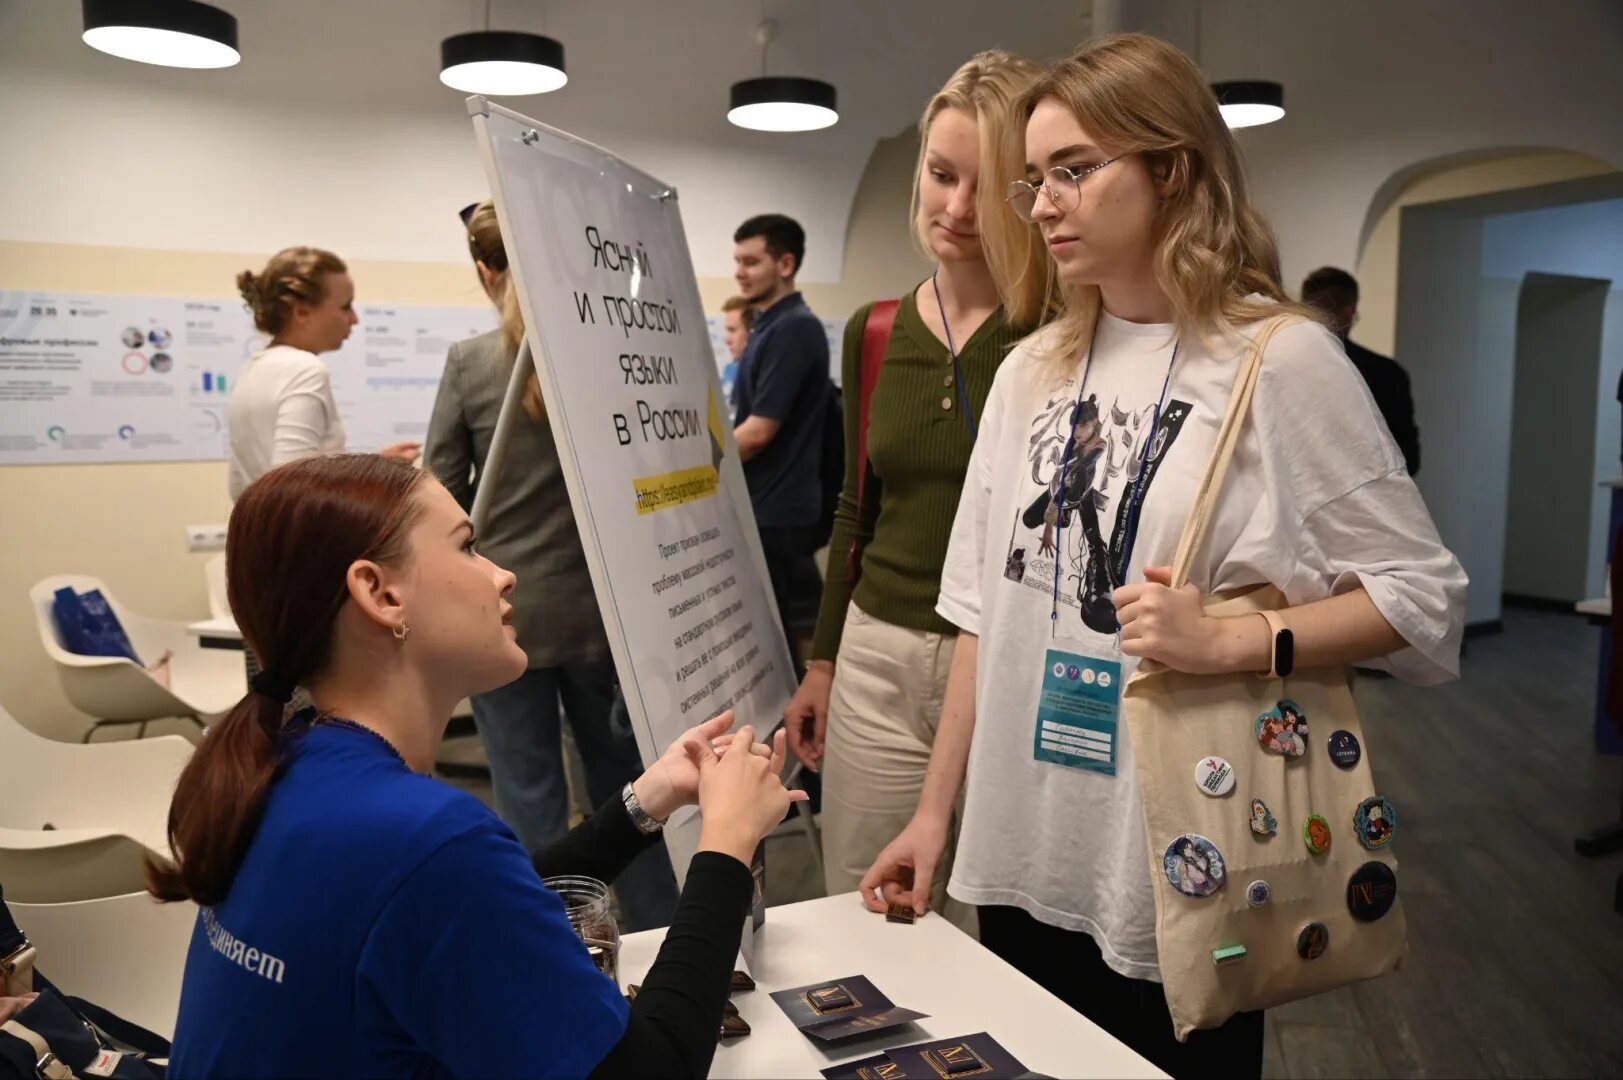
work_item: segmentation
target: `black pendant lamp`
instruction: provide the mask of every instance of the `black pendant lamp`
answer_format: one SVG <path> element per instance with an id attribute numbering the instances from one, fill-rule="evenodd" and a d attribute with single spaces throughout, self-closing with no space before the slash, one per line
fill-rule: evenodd
<path id="1" fill-rule="evenodd" d="M 1235 129 L 1262 125 L 1278 121 L 1285 116 L 1283 87 L 1280 83 L 1263 80 L 1215 82 L 1212 88 L 1217 97 L 1221 114 L 1228 127 Z"/>
<path id="2" fill-rule="evenodd" d="M 82 0 L 84 27 L 82 39 L 93 48 L 113 56 L 144 63 L 178 68 L 208 69 L 229 67 L 239 63 L 237 20 L 230 13 L 198 0 Z"/>
<path id="3" fill-rule="evenodd" d="M 490 2 L 486 0 L 483 30 L 451 36 L 442 41 L 440 81 L 449 87 L 467 93 L 494 96 L 528 96 L 559 90 L 567 83 L 563 45 L 552 37 L 517 31 L 494 31 L 490 29 Z"/>
<path id="4" fill-rule="evenodd" d="M 766 75 L 766 50 L 775 33 L 776 25 L 772 20 L 763 20 L 757 30 L 756 37 L 762 48 L 762 76 L 736 82 L 731 86 L 728 119 L 734 125 L 753 130 L 773 132 L 804 132 L 830 127 L 838 121 L 836 88 L 827 82 L 810 78 Z"/>

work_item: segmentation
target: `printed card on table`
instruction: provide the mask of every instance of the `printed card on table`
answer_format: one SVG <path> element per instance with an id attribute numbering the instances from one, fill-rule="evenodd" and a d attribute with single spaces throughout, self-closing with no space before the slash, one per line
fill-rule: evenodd
<path id="1" fill-rule="evenodd" d="M 882 1030 L 924 1018 L 928 1015 L 896 1006 L 864 976 L 853 976 L 771 993 L 771 997 L 802 1032 L 823 1041 L 831 1041 Z"/>
<path id="2" fill-rule="evenodd" d="M 889 1050 L 881 1054 L 834 1066 L 822 1072 L 829 1080 L 957 1080 L 970 1077 L 981 1077 L 1005 1080 L 1036 1076 L 986 1032 L 910 1045 Z"/>

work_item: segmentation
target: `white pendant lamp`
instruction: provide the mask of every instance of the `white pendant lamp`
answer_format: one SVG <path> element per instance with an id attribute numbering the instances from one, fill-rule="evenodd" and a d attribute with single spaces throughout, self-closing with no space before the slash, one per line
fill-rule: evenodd
<path id="1" fill-rule="evenodd" d="M 446 37 L 442 42 L 440 81 L 447 86 L 465 93 L 493 96 L 528 96 L 556 91 L 567 84 L 563 45 L 552 37 L 517 31 L 491 31 L 490 26 L 490 2 L 486 0 L 484 30 Z"/>
<path id="2" fill-rule="evenodd" d="M 84 27 L 82 40 L 95 49 L 120 58 L 162 66 L 199 69 L 232 67 L 240 61 L 236 17 L 216 7 L 196 0 L 82 0 Z"/>
<path id="3" fill-rule="evenodd" d="M 740 81 L 731 85 L 728 118 L 733 125 L 753 130 L 773 132 L 800 132 L 817 130 L 833 126 L 839 119 L 835 87 L 826 82 L 809 78 L 766 75 L 766 50 L 775 33 L 776 25 L 772 20 L 763 20 L 757 30 L 756 37 L 762 48 L 762 76 Z"/>
<path id="4" fill-rule="evenodd" d="M 1262 80 L 1215 82 L 1212 88 L 1218 99 L 1220 112 L 1228 126 L 1233 129 L 1264 125 L 1280 120 L 1285 116 L 1283 86 L 1277 82 Z"/>

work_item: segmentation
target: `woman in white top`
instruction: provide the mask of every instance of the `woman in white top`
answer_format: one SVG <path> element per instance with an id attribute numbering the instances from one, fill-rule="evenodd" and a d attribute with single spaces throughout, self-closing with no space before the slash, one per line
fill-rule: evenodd
<path id="1" fill-rule="evenodd" d="M 329 373 L 319 354 L 339 349 L 358 320 L 353 309 L 355 287 L 344 262 L 331 252 L 311 247 L 292 247 L 275 254 L 258 275 L 246 270 L 237 276 L 238 287 L 259 331 L 271 336 L 270 345 L 251 356 L 237 377 L 229 403 L 230 460 L 229 489 L 233 502 L 251 482 L 280 464 L 318 454 L 344 451 L 346 435 L 332 395 Z M 378 450 L 379 455 L 407 462 L 417 459 L 419 444 L 404 441 Z"/>
<path id="2" fill-rule="evenodd" d="M 1051 649 L 1120 664 L 1119 686 L 1146 656 L 1189 673 L 1268 672 L 1273 638 L 1264 616 L 1212 619 L 1201 610 L 1202 594 L 1267 582 L 1286 594 L 1298 667 L 1363 663 L 1425 685 L 1457 676 L 1466 576 L 1438 534 L 1368 391 L 1334 336 L 1280 291 L 1275 243 L 1249 198 L 1237 146 L 1200 71 L 1179 50 L 1153 37 L 1121 34 L 1086 45 L 1038 83 L 1024 101 L 1027 179 L 1010 184 L 1010 205 L 1042 232 L 1061 280 L 1062 315 L 1018 346 L 999 371 L 984 410 L 943 573 L 938 612 L 961 628 L 925 787 L 912 821 L 878 858 L 861 884 L 870 907 L 901 901 L 922 911 L 966 772 L 965 807 L 948 894 L 979 907 L 983 943 L 1173 1075 L 1260 1075 L 1263 1014 L 1245 1013 L 1177 1044 L 1161 987 L 1144 825 L 1130 739 L 1116 737 L 1112 770 L 1040 751 L 1034 724 Z M 1216 440 L 1244 344 L 1262 320 L 1288 312 L 1303 317 L 1272 338 L 1233 463 L 1187 588 L 1167 586 L 1180 532 Z"/>

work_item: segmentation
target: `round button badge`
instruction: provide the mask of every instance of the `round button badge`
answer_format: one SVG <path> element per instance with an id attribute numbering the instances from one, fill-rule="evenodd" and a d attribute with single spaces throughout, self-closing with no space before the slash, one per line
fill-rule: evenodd
<path id="1" fill-rule="evenodd" d="M 1356 809 L 1353 818 L 1353 828 L 1362 846 L 1369 850 L 1378 850 L 1387 846 L 1392 840 L 1397 822 L 1397 815 L 1391 803 L 1385 797 L 1377 795 L 1363 800 Z"/>
<path id="2" fill-rule="evenodd" d="M 1361 757 L 1361 749 L 1358 739 L 1348 730 L 1335 730 L 1329 738 L 1329 753 L 1334 764 L 1343 769 L 1350 769 L 1357 765 Z"/>
<path id="3" fill-rule="evenodd" d="M 1229 794 L 1235 786 L 1235 772 L 1233 766 L 1225 759 L 1218 757 L 1207 757 L 1199 760 L 1196 764 L 1194 772 L 1194 783 L 1204 794 L 1215 797 L 1219 797 Z"/>
<path id="4" fill-rule="evenodd" d="M 1373 922 L 1386 915 L 1396 901 L 1397 883 L 1394 871 L 1384 863 L 1372 861 L 1364 864 L 1351 876 L 1347 888 L 1347 902 L 1349 910 L 1355 919 L 1366 922 Z"/>
<path id="5" fill-rule="evenodd" d="M 1299 956 L 1305 960 L 1314 960 L 1321 956 L 1326 950 L 1329 940 L 1329 930 L 1325 924 L 1318 922 L 1310 922 L 1302 927 L 1298 934 L 1296 946 Z"/>
<path id="6" fill-rule="evenodd" d="M 1298 758 L 1304 755 L 1307 749 L 1308 728 L 1306 714 L 1296 702 L 1284 698 L 1266 712 L 1256 718 L 1254 732 L 1259 744 L 1265 751 L 1289 758 Z"/>
<path id="7" fill-rule="evenodd" d="M 1246 896 L 1248 904 L 1253 907 L 1261 907 L 1267 905 L 1271 898 L 1271 887 L 1267 881 L 1259 879 L 1251 882 L 1246 888 Z"/>
<path id="8" fill-rule="evenodd" d="M 1322 815 L 1312 814 L 1305 819 L 1303 826 L 1304 841 L 1310 854 L 1321 855 L 1329 851 L 1332 839 L 1329 824 Z"/>
<path id="9" fill-rule="evenodd" d="M 1197 834 L 1183 834 L 1174 839 L 1167 847 L 1163 860 L 1164 871 L 1169 882 L 1179 892 L 1191 897 L 1199 898 L 1213 894 L 1222 886 L 1226 877 L 1226 868 L 1222 854 L 1210 840 Z"/>

